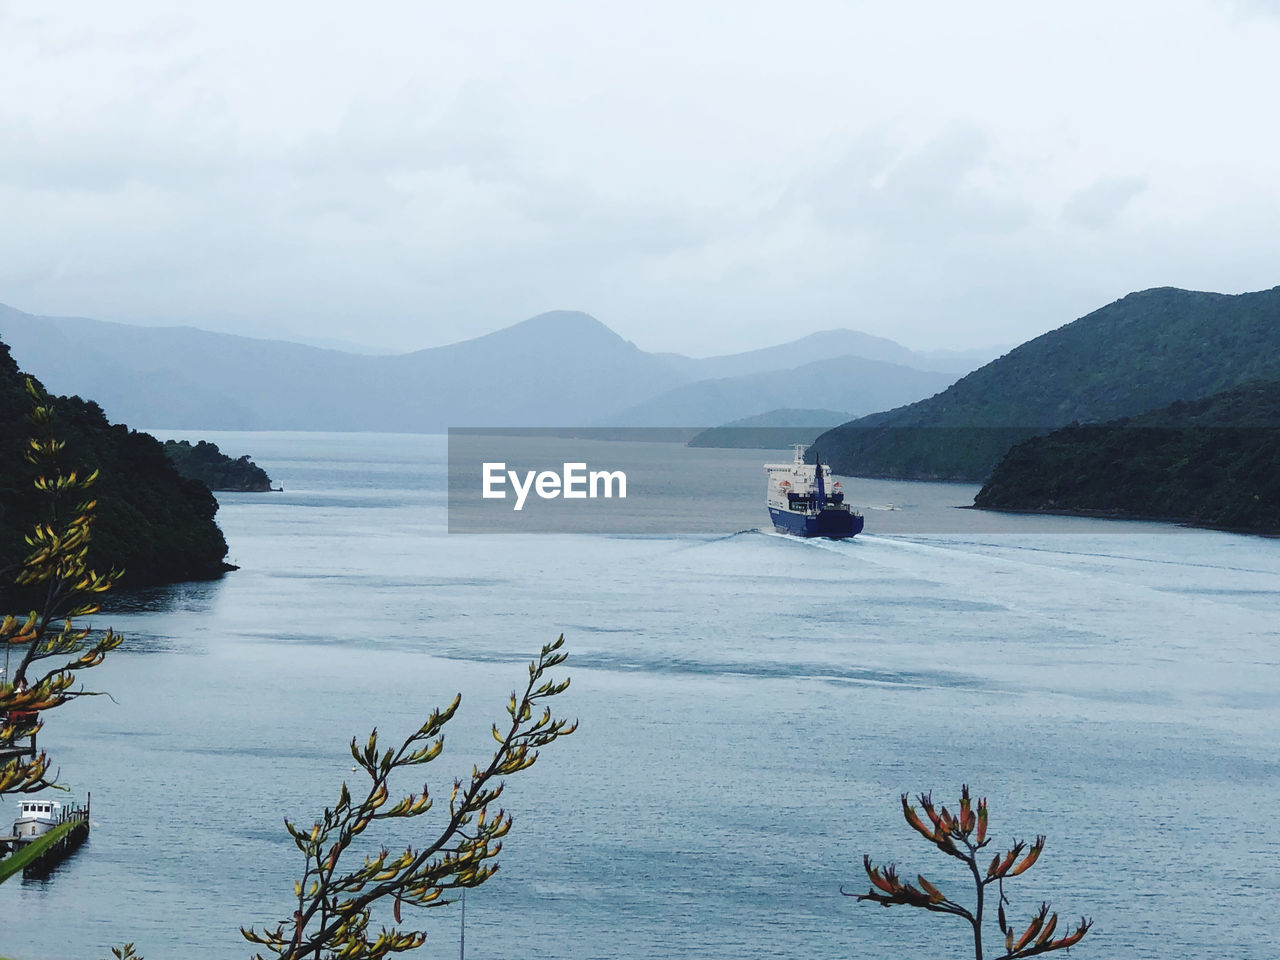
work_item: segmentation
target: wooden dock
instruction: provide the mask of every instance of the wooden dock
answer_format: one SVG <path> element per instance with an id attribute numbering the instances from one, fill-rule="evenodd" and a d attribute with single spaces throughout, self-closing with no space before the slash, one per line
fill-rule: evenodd
<path id="1" fill-rule="evenodd" d="M 14 759 L 26 756 L 35 757 L 36 753 L 36 734 L 32 733 L 26 737 L 16 738 L 14 742 L 0 746 L 0 765 Z M 21 743 L 24 739 L 27 743 Z"/>
<path id="2" fill-rule="evenodd" d="M 85 806 L 72 808 L 64 811 L 60 822 L 49 831 L 32 839 L 9 837 L 0 840 L 11 843 L 16 841 L 17 845 L 13 853 L 0 861 L 0 884 L 21 870 L 24 878 L 42 877 L 80 846 L 90 833 L 90 805 L 87 799 Z"/>

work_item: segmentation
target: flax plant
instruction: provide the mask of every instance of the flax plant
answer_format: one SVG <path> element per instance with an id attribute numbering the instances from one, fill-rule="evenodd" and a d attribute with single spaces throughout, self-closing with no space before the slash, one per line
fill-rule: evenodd
<path id="1" fill-rule="evenodd" d="M 434 806 L 427 787 L 391 802 L 390 778 L 399 770 L 436 761 L 443 749 L 443 729 L 456 715 L 461 697 L 435 712 L 398 747 L 381 750 L 376 728 L 363 746 L 351 740 L 351 756 L 370 781 L 357 801 L 344 781 L 335 804 L 308 828 L 286 820 L 285 825 L 304 859 L 301 877 L 294 885 L 295 910 L 271 929 L 241 929 L 243 937 L 281 960 L 300 960 L 308 957 L 329 960 L 374 960 L 422 946 L 426 931 L 395 927 L 371 930 L 372 908 L 380 901 L 390 903 L 395 924 L 401 924 L 403 906 L 434 907 L 451 903 L 447 892 L 481 885 L 499 869 L 496 859 L 513 822 L 509 813 L 492 807 L 504 790 L 503 778 L 533 766 L 540 748 L 574 732 L 577 724 L 556 718 L 540 703 L 565 691 L 570 682 L 544 679 L 547 672 L 564 661 L 563 634 L 530 664 L 528 682 L 522 693 L 513 692 L 507 704 L 508 723 L 491 728 L 497 747 L 485 767 L 474 766 L 467 781 L 454 780 L 448 802 L 448 816 L 423 844 L 392 854 L 385 846 L 365 855 L 359 866 L 349 867 L 344 859 L 368 828 L 383 820 L 420 818 Z"/>
<path id="2" fill-rule="evenodd" d="M 57 784 L 46 752 L 35 750 L 36 735 L 44 724 L 39 714 L 91 693 L 76 685 L 78 672 L 99 665 L 122 641 L 118 635 L 77 626 L 76 620 L 99 612 L 99 599 L 119 578 L 119 572 L 98 573 L 88 567 L 87 556 L 97 502 L 87 492 L 97 478 L 97 470 L 85 474 L 62 466 L 65 442 L 56 437 L 54 408 L 45 392 L 29 377 L 25 384 L 33 404 L 29 418 L 35 435 L 29 439 L 24 458 L 36 468 L 34 485 L 47 501 L 46 517 L 24 538 L 31 551 L 20 564 L 2 572 L 5 579 L 12 575 L 19 596 L 33 604 L 26 613 L 0 618 L 0 644 L 6 647 L 6 662 L 15 651 L 19 654 L 17 665 L 0 686 L 0 794 L 34 792 Z"/>
<path id="3" fill-rule="evenodd" d="M 875 868 L 869 856 L 864 856 L 864 868 L 872 886 L 867 894 L 840 893 L 887 907 L 903 905 L 962 918 L 972 926 L 975 960 L 984 960 L 982 933 L 987 888 L 995 885 L 998 925 L 1004 940 L 1004 951 L 993 960 L 1019 960 L 1074 946 L 1086 935 L 1093 922 L 1082 917 L 1075 930 L 1055 939 L 1059 914 L 1050 912 L 1049 905 L 1043 901 L 1025 929 L 1017 931 L 1007 923 L 1005 905 L 1009 903 L 1004 891 L 1004 881 L 1021 875 L 1034 865 L 1044 848 L 1046 838 L 1041 834 L 1031 844 L 1017 840 L 1004 854 L 996 853 L 984 871 L 979 863 L 979 851 L 989 845 L 987 800 L 983 798 L 974 811 L 967 784 L 962 789 L 958 814 L 951 814 L 945 806 L 936 809 L 929 793 L 917 797 L 927 819 L 922 819 L 905 793 L 900 797 L 906 823 L 945 854 L 963 862 L 971 876 L 976 895 L 972 910 L 953 900 L 922 875 L 917 875 L 918 886 L 900 880 L 895 864 Z"/>

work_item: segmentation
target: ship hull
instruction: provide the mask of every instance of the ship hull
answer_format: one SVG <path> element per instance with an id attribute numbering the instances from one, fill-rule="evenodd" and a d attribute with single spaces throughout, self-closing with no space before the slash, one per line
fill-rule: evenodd
<path id="1" fill-rule="evenodd" d="M 841 539 L 855 536 L 863 530 L 864 519 L 861 515 L 845 510 L 823 510 L 815 514 L 802 513 L 770 507 L 769 511 L 775 529 L 780 532 L 807 538 L 817 537 L 835 539 Z"/>

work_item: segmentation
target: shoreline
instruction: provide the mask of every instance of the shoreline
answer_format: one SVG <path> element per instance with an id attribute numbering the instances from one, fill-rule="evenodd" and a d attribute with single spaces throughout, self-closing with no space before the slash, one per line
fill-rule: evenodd
<path id="1" fill-rule="evenodd" d="M 1261 527 L 1236 527 L 1198 522 L 1188 518 L 1130 513 L 1113 510 L 1093 510 L 1074 508 L 1028 508 L 983 506 L 973 505 L 960 505 L 957 509 L 978 510 L 989 512 L 1029 515 L 1042 515 L 1171 524 L 1189 528 L 1210 530 L 1255 536 L 1271 539 L 1280 538 L 1280 529 Z"/>

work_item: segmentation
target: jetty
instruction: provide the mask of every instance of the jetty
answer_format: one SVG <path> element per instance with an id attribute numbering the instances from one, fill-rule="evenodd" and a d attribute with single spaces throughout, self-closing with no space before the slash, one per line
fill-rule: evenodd
<path id="1" fill-rule="evenodd" d="M 90 797 L 84 805 L 61 805 L 54 824 L 44 831 L 33 836 L 23 836 L 16 833 L 9 836 L 0 836 L 0 848 L 10 852 L 0 862 L 0 884 L 19 871 L 27 878 L 43 876 L 80 846 L 90 833 Z"/>
<path id="2" fill-rule="evenodd" d="M 33 732 L 25 736 L 15 737 L 12 742 L 0 744 L 0 765 L 25 756 L 35 757 L 37 751 L 36 734 Z M 5 723 L 3 714 L 0 714 L 0 723 Z"/>

